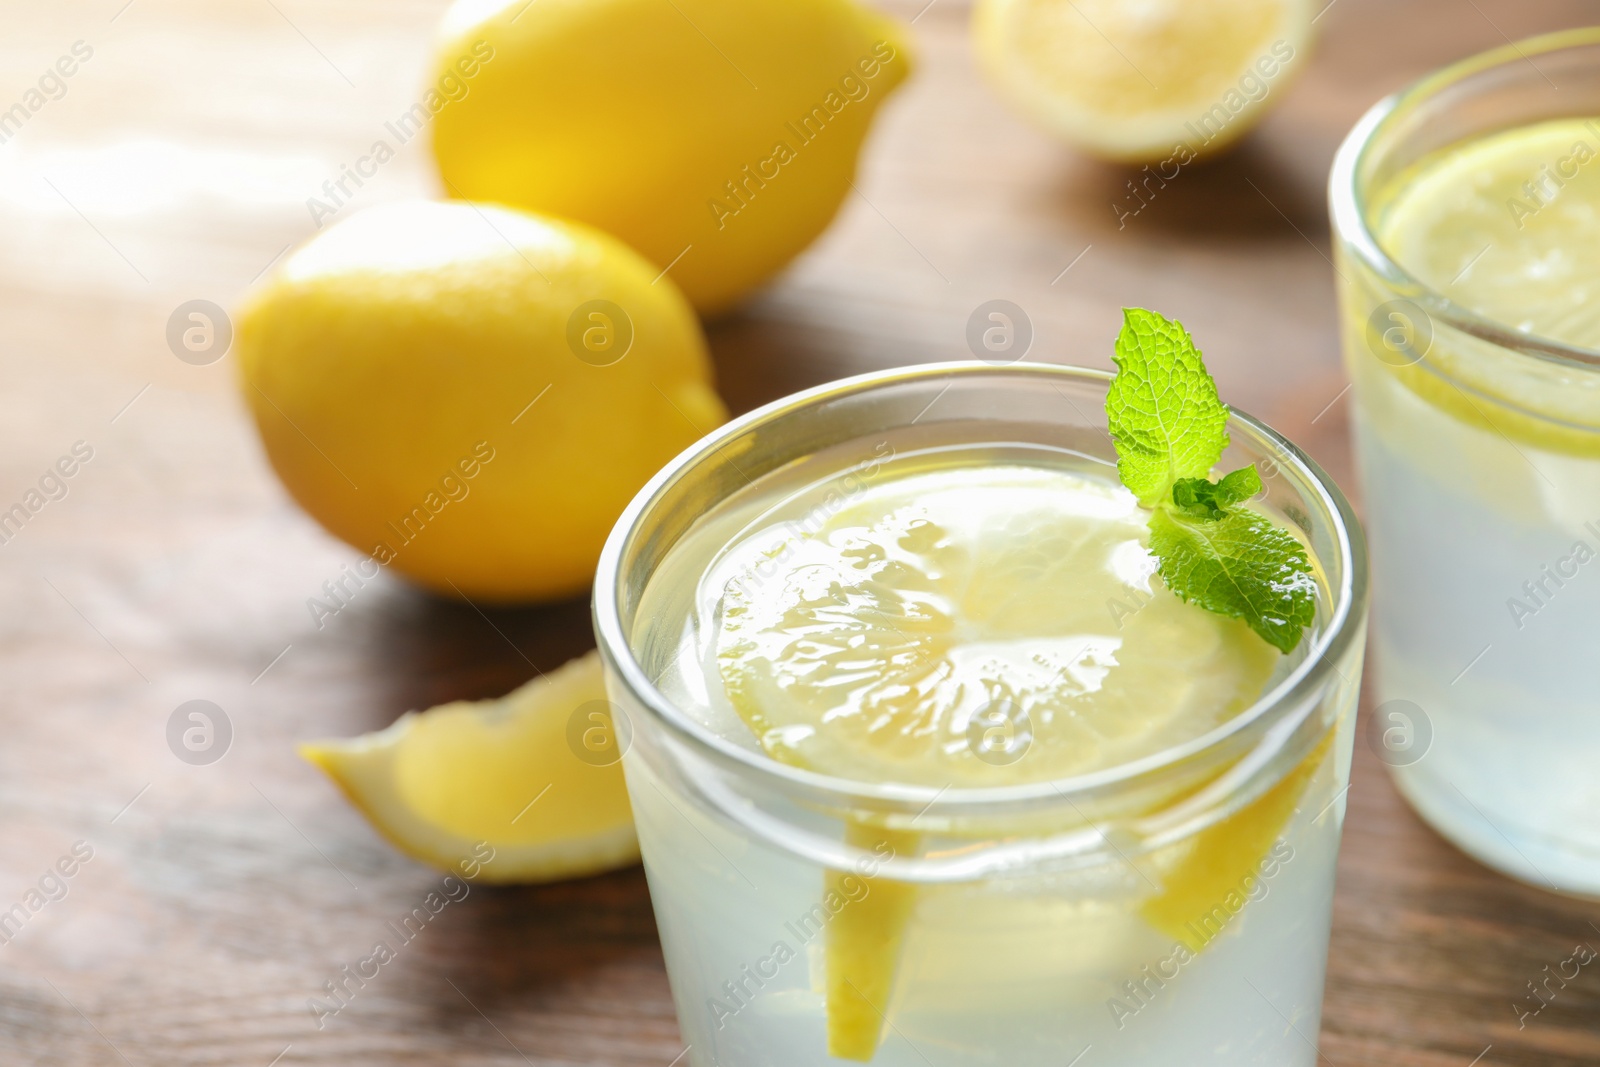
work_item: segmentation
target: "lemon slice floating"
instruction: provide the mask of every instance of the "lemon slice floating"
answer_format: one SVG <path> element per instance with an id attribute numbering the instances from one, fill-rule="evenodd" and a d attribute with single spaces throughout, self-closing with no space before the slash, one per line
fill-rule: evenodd
<path id="1" fill-rule="evenodd" d="M 408 713 L 384 730 L 350 739 L 306 743 L 300 754 L 325 771 L 380 832 L 402 852 L 431 865 L 447 870 L 473 855 L 480 841 L 494 848 L 494 859 L 482 866 L 482 879 L 498 883 L 543 882 L 594 874 L 637 862 L 639 852 L 597 653 L 589 653 L 497 700 L 449 703 L 420 714 Z"/>
<path id="2" fill-rule="evenodd" d="M 1380 241 L 1392 257 L 1425 282 L 1465 306 L 1516 329 L 1585 346 L 1600 347 L 1600 120 L 1560 119 L 1496 133 L 1431 155 L 1388 183 L 1393 192 L 1379 207 Z"/>
<path id="3" fill-rule="evenodd" d="M 974 37 L 980 61 L 996 85 L 1026 113 L 1060 137 L 1107 158 L 1140 162 L 1172 158 L 1176 145 L 1188 145 L 1191 155 L 1175 160 L 1181 164 L 1225 146 L 1251 128 L 1302 65 L 1314 10 L 1306 0 L 981 0 L 974 8 Z"/>
<path id="4" fill-rule="evenodd" d="M 1129 762 L 1207 732 L 1251 704 L 1280 659 L 1247 625 L 1181 603 L 1154 575 L 1145 513 L 1122 486 L 1060 469 L 993 464 L 943 468 L 884 479 L 790 546 L 776 574 L 768 566 L 769 537 L 757 534 L 731 549 L 709 578 L 724 581 L 716 655 L 725 691 L 734 708 L 776 759 L 847 778 L 936 787 L 1002 785 L 1049 780 Z"/>
<path id="5" fill-rule="evenodd" d="M 1374 228 L 1380 244 L 1393 260 L 1452 301 L 1513 330 L 1593 349 L 1600 348 L 1600 121 L 1572 118 L 1502 131 L 1433 153 L 1397 176 L 1374 199 Z M 1385 358 L 1358 361 L 1357 374 L 1389 373 L 1426 401 L 1492 436 L 1497 449 L 1503 437 L 1559 455 L 1600 456 L 1600 389 L 1595 374 L 1504 352 L 1447 331 L 1413 310 L 1384 314 L 1381 307 L 1371 321 L 1350 323 L 1352 336 L 1368 338 L 1366 347 Z M 1390 349 L 1376 333 L 1405 343 Z"/>

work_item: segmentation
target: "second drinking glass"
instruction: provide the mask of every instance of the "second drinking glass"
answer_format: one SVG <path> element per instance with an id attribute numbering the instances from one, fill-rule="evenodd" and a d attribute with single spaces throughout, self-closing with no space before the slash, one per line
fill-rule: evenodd
<path id="1" fill-rule="evenodd" d="M 1600 897 L 1600 730 L 1593 665 L 1600 632 L 1600 436 L 1600 30 L 1586 29 L 1523 42 L 1456 64 L 1375 107 L 1349 135 L 1334 164 L 1330 191 L 1343 310 L 1345 357 L 1357 400 L 1355 426 L 1374 561 L 1375 745 L 1409 802 L 1440 832 L 1479 859 L 1530 884 Z"/>

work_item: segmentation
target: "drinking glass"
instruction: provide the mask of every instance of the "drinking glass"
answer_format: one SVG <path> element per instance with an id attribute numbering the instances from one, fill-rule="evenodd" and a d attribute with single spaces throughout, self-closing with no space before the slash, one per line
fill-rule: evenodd
<path id="1" fill-rule="evenodd" d="M 1135 762 L 1065 779 L 995 787 L 943 789 L 833 777 L 770 759 L 742 722 L 724 723 L 693 701 L 668 699 L 655 683 L 679 651 L 671 607 L 688 593 L 660 586 L 686 536 L 747 503 L 757 512 L 772 481 L 840 476 L 839 493 L 886 439 L 921 446 L 1029 443 L 1067 451 L 1112 482 L 1115 458 L 1102 415 L 1109 374 L 1055 365 L 969 363 L 910 366 L 807 390 L 734 420 L 681 455 L 642 490 L 616 526 L 600 562 L 593 611 L 615 717 L 627 741 L 624 767 L 688 1063 L 702 1067 L 803 1067 L 847 1061 L 828 1056 L 829 938 L 869 936 L 880 917 L 907 914 L 890 992 L 871 1003 L 877 1048 L 852 1057 L 890 1067 L 1095 1064 L 1104 1067 L 1165 1064 L 1295 1067 L 1314 1065 L 1334 882 L 1364 641 L 1367 576 L 1362 536 L 1339 489 L 1299 450 L 1262 424 L 1235 411 L 1224 470 L 1254 462 L 1264 474 L 1263 506 L 1283 517 L 1304 540 L 1323 584 L 1314 624 L 1256 702 L 1220 727 Z"/>
<path id="2" fill-rule="evenodd" d="M 1371 739 L 1409 803 L 1444 836 L 1484 863 L 1532 884 L 1575 894 L 1600 896 L 1600 713 L 1591 658 L 1600 639 L 1600 572 L 1585 565 L 1600 547 L 1600 352 L 1538 335 L 1478 315 L 1421 281 L 1379 242 L 1386 211 L 1424 162 L 1473 139 L 1554 119 L 1600 116 L 1600 29 L 1583 29 L 1521 42 L 1458 63 L 1377 104 L 1352 130 L 1337 155 L 1330 181 L 1345 361 L 1353 385 L 1355 437 L 1373 557 L 1376 708 Z"/>

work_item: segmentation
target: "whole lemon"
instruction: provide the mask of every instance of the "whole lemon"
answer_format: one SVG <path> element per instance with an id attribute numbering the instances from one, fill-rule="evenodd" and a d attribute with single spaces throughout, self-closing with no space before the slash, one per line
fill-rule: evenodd
<path id="1" fill-rule="evenodd" d="M 445 18 L 437 65 L 432 147 L 451 196 L 498 202 L 577 219 L 617 236 L 674 277 L 700 312 L 723 311 L 783 267 L 828 225 L 851 186 L 859 151 L 877 108 L 910 71 L 908 49 L 899 24 L 848 0 L 460 0 Z"/>
<path id="2" fill-rule="evenodd" d="M 607 532 L 634 493 L 671 457 L 727 416 L 711 384 L 711 369 L 697 318 L 675 285 L 618 240 L 584 226 L 496 207 L 456 202 L 405 202 L 367 209 L 313 237 L 252 292 L 238 319 L 237 348 L 244 393 L 272 464 L 293 497 L 331 532 L 382 564 L 440 592 L 496 602 L 534 601 L 579 593 L 589 582 Z"/>

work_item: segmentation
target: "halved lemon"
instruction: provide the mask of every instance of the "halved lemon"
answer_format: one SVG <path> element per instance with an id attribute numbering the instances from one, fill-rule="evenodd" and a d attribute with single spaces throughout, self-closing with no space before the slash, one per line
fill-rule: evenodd
<path id="1" fill-rule="evenodd" d="M 589 875 L 638 862 L 639 852 L 621 768 L 618 715 L 606 699 L 599 656 L 592 651 L 496 700 L 449 703 L 423 713 L 409 712 L 384 730 L 349 739 L 302 744 L 300 754 L 324 770 L 388 841 L 410 856 L 445 870 L 483 856 L 482 843 L 493 849 L 493 860 L 481 863 L 481 878 L 494 883 L 535 883 Z"/>
<path id="2" fill-rule="evenodd" d="M 1315 10 L 1307 0 L 989 0 L 979 0 L 974 9 L 974 39 L 981 64 L 1003 93 L 1045 128 L 1095 154 L 1116 160 L 1151 162 L 1172 159 L 1179 166 L 1231 143 L 1255 124 L 1304 65 Z"/>

